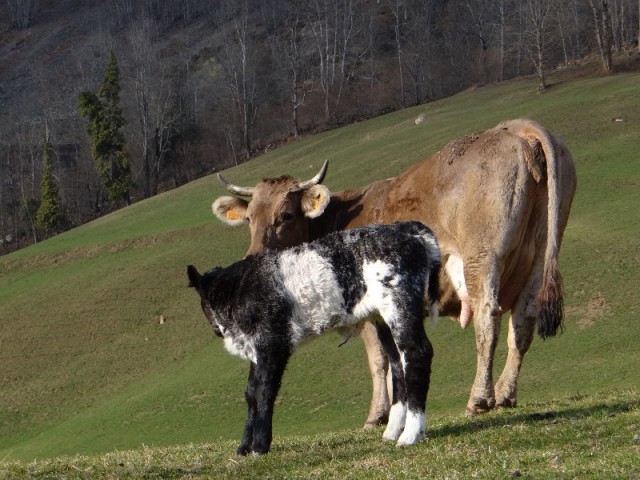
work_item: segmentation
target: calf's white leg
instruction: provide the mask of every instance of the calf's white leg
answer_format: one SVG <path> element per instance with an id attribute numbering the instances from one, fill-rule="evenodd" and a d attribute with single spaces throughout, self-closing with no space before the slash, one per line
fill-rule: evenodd
<path id="1" fill-rule="evenodd" d="M 406 417 L 404 430 L 398 439 L 397 446 L 413 445 L 423 440 L 426 427 L 426 417 L 424 411 L 418 411 L 408 410 Z"/>
<path id="2" fill-rule="evenodd" d="M 407 411 L 406 404 L 402 402 L 396 402 L 391 406 L 388 424 L 383 434 L 383 439 L 391 441 L 395 441 L 399 438 L 405 427 L 406 415 Z"/>

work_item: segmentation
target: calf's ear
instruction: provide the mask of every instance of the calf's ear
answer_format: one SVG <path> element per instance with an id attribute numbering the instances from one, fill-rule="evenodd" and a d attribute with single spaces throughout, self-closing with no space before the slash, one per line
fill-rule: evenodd
<path id="1" fill-rule="evenodd" d="M 202 281 L 202 277 L 197 270 L 193 265 L 189 265 L 187 269 L 187 273 L 189 280 L 189 286 L 195 288 L 199 292 L 201 291 Z"/>
<path id="2" fill-rule="evenodd" d="M 223 196 L 215 200 L 212 205 L 212 211 L 217 218 L 231 226 L 237 226 L 242 224 L 245 222 L 248 203 L 246 200 L 235 197 Z"/>
<path id="3" fill-rule="evenodd" d="M 329 202 L 330 198 L 330 191 L 325 185 L 317 184 L 305 190 L 301 202 L 302 209 L 306 217 L 311 218 L 315 218 L 319 216 L 323 213 Z"/>

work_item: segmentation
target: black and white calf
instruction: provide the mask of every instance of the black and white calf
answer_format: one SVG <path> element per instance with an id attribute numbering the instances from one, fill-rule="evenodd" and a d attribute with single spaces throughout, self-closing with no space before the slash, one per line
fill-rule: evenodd
<path id="1" fill-rule="evenodd" d="M 379 338 L 390 360 L 392 375 L 392 404 L 388 425 L 382 437 L 402 445 L 414 444 L 422 439 L 426 425 L 425 406 L 429 383 L 433 351 L 424 329 L 423 320 L 426 308 L 433 317 L 437 315 L 438 279 L 440 252 L 435 238 L 430 229 L 418 222 L 377 225 L 332 233 L 314 242 L 282 251 L 268 251 L 248 257 L 226 268 L 215 268 L 201 276 L 193 265 L 187 268 L 191 284 L 200 294 L 202 308 L 216 335 L 223 337 L 226 350 L 251 361 L 246 396 L 248 415 L 238 454 L 268 453 L 272 439 L 272 418 L 275 400 L 288 359 L 300 342 L 334 328 L 344 334 L 357 331 L 362 320 L 374 314 Z"/>

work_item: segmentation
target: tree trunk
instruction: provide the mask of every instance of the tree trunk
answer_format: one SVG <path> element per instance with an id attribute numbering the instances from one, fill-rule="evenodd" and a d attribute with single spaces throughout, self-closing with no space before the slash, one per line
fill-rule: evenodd
<path id="1" fill-rule="evenodd" d="M 500 21 L 500 57 L 499 76 L 498 81 L 501 82 L 503 81 L 504 69 L 505 45 L 505 13 L 504 0 L 501 0 L 499 9 Z"/>
<path id="2" fill-rule="evenodd" d="M 602 0 L 598 5 L 597 0 L 589 0 L 589 4 L 592 10 L 596 37 L 600 52 L 603 68 L 607 74 L 612 72 L 612 46 L 612 41 L 611 22 L 608 10 L 608 0 Z"/>
<path id="3" fill-rule="evenodd" d="M 560 35 L 564 59 L 564 63 L 565 67 L 569 65 L 568 52 L 567 52 L 565 36 L 563 25 L 563 18 L 562 20 L 559 10 L 557 14 L 558 16 L 558 27 Z"/>
<path id="4" fill-rule="evenodd" d="M 404 107 L 405 103 L 404 80 L 403 75 L 402 50 L 400 31 L 401 24 L 400 19 L 400 4 L 397 0 L 395 9 L 393 9 L 393 13 L 396 21 L 394 27 L 395 37 L 396 43 L 397 55 L 399 74 L 400 98 L 401 106 Z"/>
<path id="5" fill-rule="evenodd" d="M 611 14 L 609 8 L 609 4 L 608 0 L 602 0 L 602 23 L 604 51 L 603 62 L 603 67 L 608 74 L 612 73 L 612 60 L 613 38 L 613 34 L 611 18 Z"/>
<path id="6" fill-rule="evenodd" d="M 538 73 L 539 85 L 538 90 L 542 91 L 546 89 L 546 83 L 544 69 L 543 65 L 544 57 L 544 50 L 543 35 L 541 30 L 539 30 L 536 35 L 537 58 L 536 67 Z"/>

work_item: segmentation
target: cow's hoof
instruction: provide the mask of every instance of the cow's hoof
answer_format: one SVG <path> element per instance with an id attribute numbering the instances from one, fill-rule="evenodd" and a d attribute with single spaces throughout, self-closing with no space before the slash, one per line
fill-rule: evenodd
<path id="1" fill-rule="evenodd" d="M 486 413 L 493 409 L 495 406 L 495 399 L 475 399 L 467 405 L 466 410 L 466 416 L 470 417 Z"/>
<path id="2" fill-rule="evenodd" d="M 363 428 L 366 429 L 373 429 L 377 427 L 382 425 L 386 425 L 388 422 L 388 415 L 384 415 L 372 420 L 367 420 Z"/>
<path id="3" fill-rule="evenodd" d="M 517 399 L 513 398 L 505 398 L 496 402 L 496 407 L 499 408 L 513 408 L 517 406 Z"/>

